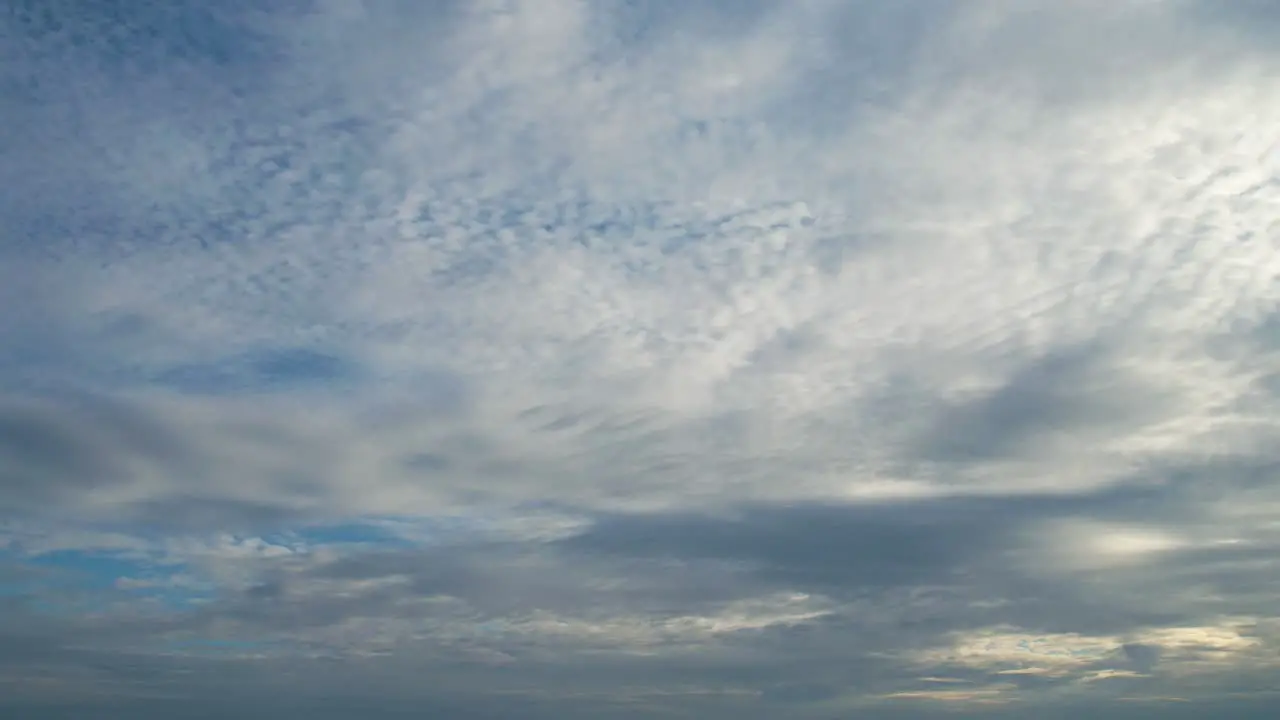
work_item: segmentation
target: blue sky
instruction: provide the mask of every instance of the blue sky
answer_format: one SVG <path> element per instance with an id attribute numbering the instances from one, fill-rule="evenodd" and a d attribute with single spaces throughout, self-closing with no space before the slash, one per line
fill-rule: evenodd
<path id="1" fill-rule="evenodd" d="M 1263 716 L 1280 672 L 1280 455 L 1280 251 L 1280 58 L 1268 42 L 1280 15 L 1263 2 L 740 1 L 408 0 L 21 2 L 0 23 L 0 671 L 0 710 L 28 717 L 476 717 L 1042 717 Z"/>

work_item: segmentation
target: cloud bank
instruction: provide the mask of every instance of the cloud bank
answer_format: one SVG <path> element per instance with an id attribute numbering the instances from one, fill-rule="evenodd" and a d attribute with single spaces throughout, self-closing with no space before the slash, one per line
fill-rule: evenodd
<path id="1" fill-rule="evenodd" d="M 0 705 L 28 717 L 417 717 L 893 717 L 1144 716 L 1263 715 L 1280 668 L 1280 490 L 1275 438 L 1280 421 L 1279 60 L 1263 37 L 1278 15 L 1263 3 L 1134 2 L 599 2 L 555 1 L 205 3 L 22 4 L 0 19 L 0 185 Z"/>

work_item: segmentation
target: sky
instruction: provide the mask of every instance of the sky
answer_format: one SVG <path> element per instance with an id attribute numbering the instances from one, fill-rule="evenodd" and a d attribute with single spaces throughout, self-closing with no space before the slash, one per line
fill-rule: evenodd
<path id="1" fill-rule="evenodd" d="M 0 715 L 28 718 L 505 718 L 1063 718 L 1274 717 L 1280 668 L 1280 114 L 1280 4 L 1263 0 L 592 0 L 12 0 L 0 15 L 0 702 Z"/>

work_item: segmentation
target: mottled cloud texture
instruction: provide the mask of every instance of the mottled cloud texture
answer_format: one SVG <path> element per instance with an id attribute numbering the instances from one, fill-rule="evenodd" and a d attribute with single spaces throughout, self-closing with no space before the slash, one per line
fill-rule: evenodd
<path id="1" fill-rule="evenodd" d="M 70 2 L 15 0 L 0 15 L 0 712 L 22 718 L 563 718 L 1274 717 L 1280 659 L 1280 56 L 1272 46 L 1280 15 L 1271 2 L 1160 1 L 574 0 L 181 0 Z"/>

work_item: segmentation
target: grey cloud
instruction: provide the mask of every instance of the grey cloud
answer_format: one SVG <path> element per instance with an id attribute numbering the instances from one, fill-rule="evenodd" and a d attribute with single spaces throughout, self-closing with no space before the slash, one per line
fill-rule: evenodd
<path id="1" fill-rule="evenodd" d="M 24 505 L 31 511 L 41 502 L 69 500 L 82 491 L 124 482 L 128 479 L 127 459 L 132 455 L 142 455 L 163 463 L 175 465 L 190 462 L 195 458 L 181 437 L 128 405 L 97 397 L 83 395 L 63 400 L 0 398 L 0 503 Z"/>
<path id="2" fill-rule="evenodd" d="M 1135 669 L 1141 672 L 1150 672 L 1159 661 L 1161 650 L 1158 646 L 1139 643 L 1128 643 L 1123 646 L 1124 655 L 1132 662 Z"/>
<path id="3" fill-rule="evenodd" d="M 700 658 L 546 655 L 537 646 L 497 645 L 518 658 L 537 661 L 532 667 L 518 663 L 506 669 L 468 663 L 464 646 L 402 643 L 393 654 L 366 660 L 338 655 L 327 661 L 294 659 L 261 662 L 258 677 L 242 686 L 246 713 L 270 706 L 265 695 L 290 689 L 294 711 L 323 696 L 329 706 L 341 706 L 348 688 L 362 698 L 374 718 L 382 711 L 393 717 L 397 703 L 448 703 L 451 696 L 462 694 L 457 706 L 475 711 L 489 706 L 501 714 L 501 695 L 537 703 L 535 687 L 547 688 L 546 705 L 567 713 L 621 709 L 594 705 L 593 693 L 625 695 L 629 684 L 666 688 L 694 678 L 706 687 L 764 694 L 707 701 L 706 711 L 738 705 L 748 717 L 782 707 L 824 718 L 822 707 L 853 687 L 893 689 L 910 670 L 876 655 L 927 647 L 971 620 L 963 593 L 939 604 L 928 604 L 913 585 L 856 606 L 846 614 L 789 628 L 742 634 L 726 642 L 728 651 Z M 462 552 L 376 554 L 308 568 L 297 578 L 299 593 L 290 593 L 287 580 L 255 586 L 243 600 L 211 608 L 200 618 L 172 627 L 213 629 L 217 622 L 237 621 L 246 632 L 260 627 L 260 638 L 281 633 L 307 639 L 307 630 L 351 618 L 395 618 L 398 600 L 440 591 L 457 592 L 502 613 L 535 607 L 563 610 L 582 601 L 570 597 L 589 588 L 568 583 L 561 597 L 540 596 L 531 575 L 508 576 L 511 567 L 486 550 Z M 177 674 L 157 687 L 191 698 L 211 697 L 220 683 L 252 670 L 255 661 L 177 659 L 165 660 L 170 668 L 202 673 L 206 679 L 187 681 Z M 405 574 L 415 578 L 409 586 L 334 593 L 307 586 L 305 578 L 370 579 Z M 572 554 L 558 561 L 533 563 L 548 585 L 567 582 L 581 564 Z M 682 697 L 678 694 L 636 699 L 635 712 L 694 707 L 699 696 Z M 1131 644 L 1116 661 L 1140 670 L 1159 665 L 1159 650 Z M 47 639 L 35 641 L 51 653 L 49 662 L 71 666 L 93 661 L 87 657 L 62 653 Z M 589 594 L 588 601 L 605 601 L 614 612 L 630 601 L 624 590 L 621 595 Z M 895 717 L 902 711 L 887 707 L 865 711 L 868 717 Z M 995 612 L 987 620 L 1017 622 L 1017 613 Z M 450 567 L 450 557 L 457 559 L 452 578 L 437 569 Z M 411 624 L 425 618 L 412 612 L 402 617 Z M 109 653 L 100 656 L 115 665 L 125 660 Z M 1084 628 L 1079 619 L 1064 623 L 1072 631 Z M 476 584 L 475 574 L 492 573 L 488 582 Z M 1028 688 L 1046 684 L 1031 679 L 1018 682 Z M 132 702 L 131 708 L 159 707 L 155 703 Z M 751 593 L 750 585 L 738 585 L 738 592 Z M 803 684 L 779 680 L 805 677 Z M 1115 612 L 1100 605 L 1094 612 Z M 587 577 L 600 575 L 598 566 Z M 424 686 L 421 677 L 435 679 Z"/>
<path id="4" fill-rule="evenodd" d="M 433 452 L 423 452 L 413 454 L 405 460 L 406 466 L 414 471 L 426 473 L 432 473 L 447 470 L 452 467 L 452 463 L 448 457 L 439 453 Z"/>
<path id="5" fill-rule="evenodd" d="M 132 522 L 168 532 L 202 532 L 214 528 L 249 530 L 279 526 L 285 519 L 303 520 L 305 507 L 323 513 L 326 495 L 322 464 L 300 453 L 288 457 L 286 448 L 309 445 L 284 425 L 255 423 L 250 417 L 228 418 L 223 422 L 202 425 L 172 406 L 113 394 L 62 392 L 41 397 L 0 397 L 0 507 L 20 518 L 55 518 L 71 510 L 110 523 Z M 247 465 L 249 476 L 240 478 L 242 491 L 229 493 L 218 478 L 229 462 L 225 442 L 242 447 L 241 452 L 257 452 L 266 443 L 287 462 Z M 123 491 L 152 483 L 159 483 L 149 494 L 123 503 L 99 502 L 96 494 Z"/>
<path id="6" fill-rule="evenodd" d="M 1211 0 L 1179 0 L 1190 21 L 1198 23 L 1208 23 L 1217 28 L 1230 33 L 1233 39 L 1259 43 L 1257 47 L 1265 52 L 1272 52 L 1275 48 L 1266 41 L 1280 23 L 1280 7 L 1270 0 L 1241 0 L 1229 3 L 1218 3 Z"/>
<path id="7" fill-rule="evenodd" d="M 605 613 L 643 613 L 658 617 L 709 611 L 718 605 L 760 590 L 758 585 L 722 564 L 704 562 L 662 563 L 642 560 L 608 561 L 554 552 L 554 547 L 504 542 L 483 544 L 453 544 L 436 549 L 369 550 L 338 559 L 288 570 L 286 565 L 273 571 L 269 562 L 260 582 L 248 588 L 243 598 L 227 598 L 227 604 L 212 607 L 205 617 L 214 621 L 225 612 L 262 627 L 330 625 L 352 617 L 410 617 L 423 611 L 421 607 L 403 602 L 435 597 L 451 598 L 464 602 L 468 612 L 486 619 L 502 619 L 542 610 L 570 617 L 595 617 Z M 351 595 L 345 590 L 329 598 L 324 584 L 337 582 L 339 587 L 389 580 L 394 582 Z"/>
<path id="8" fill-rule="evenodd" d="M 298 497 L 278 497 L 274 502 L 229 499 L 210 494 L 202 495 L 194 488 L 190 493 L 178 493 L 166 498 L 139 502 L 128 507 L 113 521 L 129 523 L 133 527 L 170 534 L 203 533 L 213 531 L 262 533 L 283 528 L 309 519 L 307 512 L 300 512 L 294 505 Z"/>
<path id="9" fill-rule="evenodd" d="M 1164 489 L 1118 487 L 1082 497 L 985 500 L 944 500 L 900 505 L 766 507 L 743 510 L 735 516 L 671 515 L 606 517 L 581 534 L 560 543 L 573 554 L 729 562 L 741 579 L 768 587 L 819 593 L 837 598 L 884 597 L 908 588 L 936 588 L 946 600 L 908 623 L 921 641 L 953 630 L 1011 623 L 1033 632 L 1124 633 L 1136 627 L 1187 624 L 1218 611 L 1212 601 L 1201 603 L 1178 592 L 1189 583 L 1233 599 L 1230 612 L 1268 614 L 1260 603 L 1277 580 L 1274 566 L 1267 560 L 1275 545 L 1172 550 L 1132 568 L 1087 582 L 1088 577 L 1027 574 L 1032 565 L 1053 561 L 1031 559 L 1028 539 L 1056 520 L 1085 517 L 1148 521 L 1161 518 L 1176 524 L 1178 503 L 1163 498 Z M 1151 601 L 1150 592 L 1166 591 L 1165 600 Z M 908 641 L 900 636 L 893 640 L 902 648 Z"/>
<path id="10" fill-rule="evenodd" d="M 181 484 L 197 488 L 204 474 L 201 468 L 208 459 L 193 438 L 165 424 L 161 418 L 133 403 L 90 393 L 56 397 L 0 399 L 0 469 L 3 473 L 0 500 L 10 509 L 35 514 L 57 511 L 57 507 L 81 504 L 86 493 L 129 483 L 148 465 L 182 476 Z"/>
<path id="11" fill-rule="evenodd" d="M 1045 452 L 1044 442 L 1068 442 L 1081 451 L 1092 438 L 1101 438 L 1160 418 L 1172 400 L 1114 363 L 1116 350 L 1088 344 L 1055 350 L 1017 370 L 999 388 L 978 399 L 957 404 L 943 411 L 932 429 L 922 438 L 918 449 L 920 456 L 930 460 L 968 462 L 1008 458 L 1027 453 Z"/>
<path id="12" fill-rule="evenodd" d="M 84 446 L 70 429 L 63 427 L 46 417 L 10 410 L 5 418 L 0 419 L 0 434 L 5 460 L 4 484 L 7 496 L 27 496 L 50 491 L 49 483 L 63 482 L 63 478 L 84 478 L 87 482 L 95 474 L 104 472 L 104 465 L 91 448 Z"/>
<path id="13" fill-rule="evenodd" d="M 696 515 L 611 517 L 602 519 L 592 529 L 563 543 L 576 550 L 631 556 L 709 559 L 746 563 L 774 582 L 824 590 L 921 584 L 944 581 L 976 555 L 991 548 L 1008 528 L 1000 526 L 1002 518 L 979 504 L 957 503 L 929 507 L 914 504 L 901 506 L 805 506 L 745 509 L 739 517 L 720 518 Z"/>

